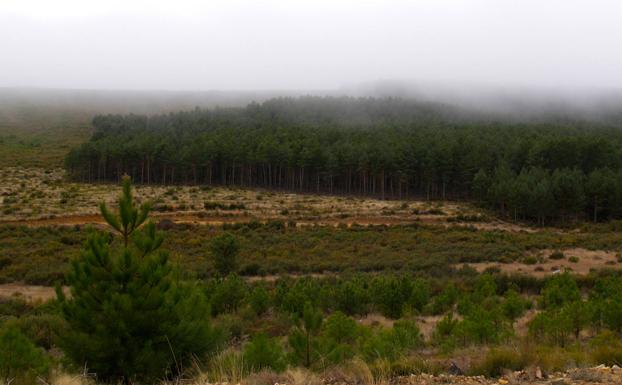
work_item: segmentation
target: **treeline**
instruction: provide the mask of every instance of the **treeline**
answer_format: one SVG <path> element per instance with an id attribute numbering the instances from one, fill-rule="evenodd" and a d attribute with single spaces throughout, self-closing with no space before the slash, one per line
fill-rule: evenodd
<path id="1" fill-rule="evenodd" d="M 66 158 L 66 168 L 74 179 L 87 182 L 116 181 L 125 173 L 142 184 L 216 184 L 338 194 L 359 194 L 383 198 L 476 199 L 498 209 L 510 218 L 536 220 L 541 223 L 572 218 L 587 218 L 601 220 L 620 217 L 622 209 L 620 169 L 622 165 L 622 131 L 616 126 L 605 126 L 599 123 L 558 118 L 540 122 L 514 123 L 494 121 L 484 116 L 445 105 L 393 99 L 370 99 L 305 97 L 297 99 L 275 99 L 241 108 L 206 109 L 152 116 L 126 115 L 96 116 L 93 121 L 95 131 L 90 141 L 71 151 Z"/>
<path id="2" fill-rule="evenodd" d="M 490 174 L 481 169 L 475 176 L 473 182 L 473 191 L 482 201 L 502 214 L 515 220 L 531 220 L 543 225 L 554 219 L 565 221 L 569 219 L 574 220 L 586 218 L 595 221 L 622 217 L 622 171 L 608 168 L 597 168 L 588 173 L 576 168 L 571 169 L 567 168 L 549 170 L 539 167 L 522 168 L 520 172 L 516 172 L 507 167 L 500 166 Z"/>

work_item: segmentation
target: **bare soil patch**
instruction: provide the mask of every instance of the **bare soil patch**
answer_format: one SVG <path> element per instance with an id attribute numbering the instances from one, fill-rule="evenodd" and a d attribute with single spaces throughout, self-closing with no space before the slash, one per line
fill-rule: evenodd
<path id="1" fill-rule="evenodd" d="M 495 268 L 505 273 L 521 273 L 531 275 L 538 277 L 544 277 L 549 275 L 567 271 L 576 274 L 585 275 L 592 271 L 606 268 L 615 269 L 622 269 L 622 264 L 617 261 L 617 253 L 613 251 L 597 250 L 589 250 L 581 248 L 572 248 L 560 250 L 564 256 L 562 259 L 551 259 L 550 256 L 555 250 L 545 249 L 530 255 L 524 260 L 510 263 L 491 262 L 471 263 L 466 264 L 481 272 L 491 268 Z M 531 264 L 524 263 L 532 257 L 531 261 L 535 261 L 535 263 Z"/>
<path id="2" fill-rule="evenodd" d="M 29 302 L 44 302 L 56 298 L 55 288 L 49 286 L 27 285 L 16 283 L 10 283 L 8 284 L 0 284 L 0 298 L 19 298 Z M 69 292 L 69 288 L 63 288 L 66 294 Z"/>

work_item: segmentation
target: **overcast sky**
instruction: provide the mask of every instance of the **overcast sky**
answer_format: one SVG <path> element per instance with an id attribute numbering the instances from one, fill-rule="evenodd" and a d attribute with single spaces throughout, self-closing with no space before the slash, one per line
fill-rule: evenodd
<path id="1" fill-rule="evenodd" d="M 517 86 L 622 88 L 622 0 L 509 0 L 331 1 L 146 0 L 0 0 L 0 86 L 21 86 L 73 88 L 202 90 L 295 89 L 332 89 L 357 83 L 381 80 L 399 80 Z"/>

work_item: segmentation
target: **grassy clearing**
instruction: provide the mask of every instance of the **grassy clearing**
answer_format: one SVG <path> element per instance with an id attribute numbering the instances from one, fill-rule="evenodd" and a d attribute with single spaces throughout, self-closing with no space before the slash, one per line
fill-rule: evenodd
<path id="1" fill-rule="evenodd" d="M 353 222 L 388 223 L 408 223 L 414 221 L 471 222 L 467 219 L 484 217 L 474 208 L 465 204 L 416 201 L 385 201 L 373 199 L 319 195 L 305 195 L 248 189 L 201 186 L 136 186 L 137 199 L 152 202 L 155 215 L 192 215 L 196 221 L 206 218 L 226 218 L 245 221 L 251 219 L 263 220 L 274 219 L 302 222 L 349 223 Z M 86 184 L 66 182 L 63 169 L 49 169 L 13 167 L 0 168 L 0 208 L 3 220 L 28 222 L 36 219 L 77 215 L 97 214 L 99 202 L 113 203 L 121 188 L 116 184 Z"/>

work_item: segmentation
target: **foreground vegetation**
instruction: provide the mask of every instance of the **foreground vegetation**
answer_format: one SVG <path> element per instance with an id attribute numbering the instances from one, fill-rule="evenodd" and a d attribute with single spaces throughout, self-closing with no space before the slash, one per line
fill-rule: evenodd
<path id="1" fill-rule="evenodd" d="M 57 228 L 65 237 L 64 246 L 85 244 L 71 260 L 65 282 L 71 288 L 67 294 L 58 286 L 57 299 L 38 304 L 14 298 L 1 301 L 0 351 L 16 352 L 0 364 L 2 379 L 25 384 L 52 376 L 60 370 L 93 373 L 100 382 L 146 383 L 190 377 L 234 381 L 261 371 L 281 372 L 296 367 L 321 372 L 350 365 L 367 368 L 372 376 L 392 376 L 416 372 L 439 373 L 449 369 L 449 361 L 462 356 L 461 366 L 469 373 L 493 376 L 534 365 L 549 371 L 584 365 L 620 363 L 622 345 L 618 336 L 622 331 L 622 278 L 618 272 L 605 271 L 578 279 L 565 272 L 543 279 L 522 275 L 508 276 L 491 271 L 481 275 L 466 267 L 452 271 L 443 268 L 453 258 L 450 254 L 438 265 L 427 266 L 422 254 L 449 248 L 439 240 L 444 239 L 462 250 L 461 258 L 478 258 L 474 250 L 470 257 L 469 246 L 479 250 L 492 243 L 491 255 L 509 247 L 527 248 L 530 243 L 558 242 L 559 234 L 533 234 L 504 232 L 484 232 L 471 229 L 416 226 L 292 229 L 282 223 L 232 225 L 223 228 L 190 226 L 168 230 L 166 243 L 154 223 L 147 223 L 149 205 L 134 202 L 127 180 L 115 213 L 102 204 L 101 211 L 108 224 L 108 231 Z M 413 238 L 418 246 L 409 251 L 415 264 L 402 269 L 372 273 L 350 272 L 337 275 L 245 280 L 235 273 L 248 273 L 251 265 L 244 255 L 246 249 L 269 250 L 268 244 L 296 244 L 296 250 L 306 250 L 325 239 L 366 248 L 386 244 L 388 250 Z M 159 249 L 193 244 L 180 239 L 183 233 L 211 240 L 200 263 L 211 268 L 180 266 Z M 591 242 L 612 242 L 610 232 L 591 233 Z M 51 229 L 20 229 L 35 234 Z M 11 234 L 19 228 L 5 227 Z M 257 268 L 267 269 L 273 261 Z M 402 248 L 395 255 L 406 255 Z"/>
<path id="2" fill-rule="evenodd" d="M 547 372 L 603 363 L 610 365 L 620 362 L 622 347 L 619 336 L 622 326 L 622 280 L 617 274 L 578 281 L 568 275 L 558 275 L 545 280 L 466 273 L 449 279 L 414 278 L 409 274 L 324 278 L 282 279 L 272 282 L 248 282 L 234 275 L 211 279 L 197 287 L 201 290 L 196 293 L 211 309 L 201 319 L 211 325 L 208 340 L 202 342 L 201 348 L 211 350 L 211 355 L 198 354 L 192 357 L 170 354 L 169 346 L 163 346 L 160 366 L 125 366 L 125 374 L 145 370 L 140 376 L 181 376 L 234 382 L 260 371 L 282 372 L 288 368 L 302 367 L 317 372 L 363 364 L 372 376 L 384 378 L 413 373 L 443 373 L 449 369 L 451 361 L 457 361 L 466 373 L 500 376 L 506 371 L 538 366 Z M 88 373 L 97 373 L 100 380 L 111 374 L 103 368 L 120 361 L 105 358 L 116 351 L 110 333 L 126 329 L 103 329 L 80 343 L 69 337 L 80 330 L 68 322 L 62 303 L 54 301 L 38 305 L 13 299 L 2 301 L 3 331 L 18 335 L 20 346 L 29 346 L 27 368 L 40 376 L 53 375 L 55 368 L 83 372 L 86 356 L 77 362 L 75 353 L 70 353 L 75 366 L 44 353 L 41 348 L 54 350 L 60 346 L 67 353 L 79 347 L 78 354 L 88 354 Z M 110 309 L 104 318 L 93 318 L 115 325 L 121 319 L 131 319 L 134 327 L 149 320 L 132 314 L 143 306 L 138 303 L 123 306 L 127 314 L 111 317 Z M 203 308 L 191 309 L 183 307 L 186 318 Z M 526 330 L 519 327 L 523 319 L 528 324 Z M 123 357 L 135 350 L 123 348 Z M 138 364 L 134 358 L 126 356 L 125 361 Z M 10 346 L 0 337 L 1 348 Z M 174 356 L 179 361 L 169 368 Z M 183 279 L 187 284 L 193 279 L 187 276 Z M 149 349 L 156 349 L 158 345 L 149 344 Z M 160 321 L 168 318 L 160 313 Z M 89 323 L 89 318 L 77 318 Z M 135 337 L 131 343 L 141 343 Z"/>
<path id="3" fill-rule="evenodd" d="M 291 274 L 398 271 L 439 276 L 449 275 L 465 263 L 492 262 L 523 265 L 525 272 L 536 271 L 543 260 L 550 260 L 545 250 L 581 247 L 596 250 L 620 251 L 619 233 L 615 231 L 596 232 L 591 230 L 561 234 L 553 230 L 534 233 L 480 230 L 462 226 L 445 227 L 432 225 L 326 227 L 320 226 L 290 227 L 287 223 L 275 221 L 264 224 L 256 222 L 216 226 L 173 224 L 164 231 L 167 237 L 167 246 L 173 259 L 202 278 L 212 276 L 216 269 L 209 259 L 209 240 L 225 232 L 235 235 L 241 246 L 238 273 L 248 276 Z M 0 226 L 0 279 L 5 282 L 21 281 L 31 284 L 51 284 L 62 279 L 70 261 L 79 255 L 82 244 L 93 230 L 79 226 L 38 227 L 14 226 Z M 617 268 L 618 262 L 614 260 L 600 266 Z"/>

